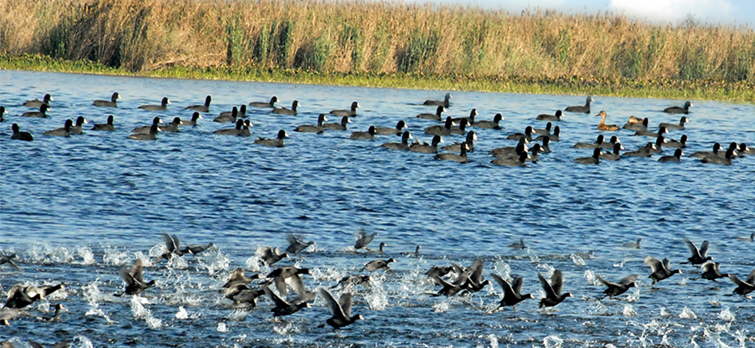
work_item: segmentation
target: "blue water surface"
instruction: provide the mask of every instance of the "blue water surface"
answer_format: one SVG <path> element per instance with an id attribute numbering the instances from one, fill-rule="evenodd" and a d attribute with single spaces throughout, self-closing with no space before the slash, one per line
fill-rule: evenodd
<path id="1" fill-rule="evenodd" d="M 401 141 L 398 136 L 378 136 L 375 141 L 349 140 L 350 131 L 365 131 L 371 125 L 389 127 L 404 119 L 416 139 L 431 142 L 422 129 L 438 123 L 414 117 L 435 108 L 422 105 L 425 99 L 441 99 L 445 92 L 244 82 L 161 79 L 11 71 L 0 71 L 0 104 L 9 110 L 0 126 L 0 202 L 1 252 L 18 254 L 22 273 L 1 265 L 0 284 L 4 292 L 16 284 L 34 285 L 64 282 L 66 289 L 36 304 L 0 332 L 0 338 L 24 346 L 28 338 L 47 344 L 66 339 L 78 347 L 175 346 L 424 346 L 599 347 L 672 346 L 748 346 L 753 344 L 753 301 L 730 295 L 735 286 L 727 279 L 698 281 L 700 270 L 682 263 L 690 254 L 682 239 L 711 242 L 710 253 L 725 271 L 743 279 L 754 268 L 752 243 L 738 239 L 755 231 L 753 207 L 753 156 L 735 159 L 732 166 L 706 164 L 685 156 L 680 163 L 658 163 L 657 158 L 632 157 L 588 167 L 571 160 L 591 155 L 591 150 L 572 149 L 575 142 L 593 142 L 598 135 L 596 112 L 606 110 L 609 122 L 621 126 L 630 115 L 649 118 L 651 126 L 681 118 L 661 112 L 665 107 L 684 104 L 683 100 L 596 97 L 591 115 L 567 113 L 559 123 L 562 141 L 550 143 L 553 152 L 522 168 L 494 167 L 489 149 L 516 144 L 505 137 L 528 126 L 545 127 L 535 116 L 583 103 L 585 97 L 467 92 L 454 92 L 447 115 L 460 118 L 476 108 L 482 120 L 501 112 L 504 130 L 476 129 L 478 140 L 467 164 L 434 160 L 432 155 L 385 149 L 380 143 Z M 236 308 L 217 291 L 235 267 L 265 272 L 270 268 L 258 265 L 254 250 L 263 245 L 286 247 L 286 233 L 296 233 L 317 244 L 298 256 L 281 262 L 315 270 L 304 281 L 312 289 L 333 286 L 341 277 L 358 272 L 369 259 L 395 257 L 394 273 L 377 271 L 372 289 L 356 288 L 354 310 L 366 319 L 335 334 L 322 326 L 330 313 L 319 296 L 311 308 L 281 320 L 272 320 L 270 301 L 261 300 L 257 309 Z M 475 294 L 447 298 L 428 295 L 438 290 L 423 273 L 433 265 L 470 264 L 478 257 L 485 261 L 485 275 L 524 276 L 524 291 L 544 297 L 536 273 L 548 276 L 557 268 L 565 274 L 564 290 L 576 295 L 549 311 L 539 311 L 535 299 L 494 314 L 502 290 L 495 284 Z M 695 100 L 686 130 L 672 130 L 668 137 L 690 136 L 685 154 L 711 149 L 713 143 L 755 143 L 752 120 L 755 109 L 749 104 Z M 213 131 L 233 125 L 211 122 L 218 113 L 254 101 L 267 101 L 275 94 L 281 107 L 300 101 L 299 116 L 282 116 L 251 107 L 246 114 L 253 124 L 252 138 L 214 135 Z M 186 105 L 199 104 L 211 94 L 211 108 L 197 127 L 182 127 L 180 133 L 159 133 L 156 142 L 126 139 L 132 128 L 150 124 L 153 117 L 190 119 Z M 355 100 L 362 105 L 347 132 L 293 133 L 297 125 L 315 123 L 320 113 L 347 108 Z M 111 296 L 124 288 L 117 269 L 139 257 L 145 260 L 145 277 L 159 282 L 141 298 Z M 218 247 L 197 257 L 186 256 L 158 264 L 162 232 L 177 235 L 185 243 L 213 243 Z M 52 137 L 41 134 L 81 115 L 91 123 L 104 123 L 110 113 L 115 117 L 116 132 L 85 131 L 82 136 Z M 638 273 L 641 284 L 619 300 L 598 300 L 604 288 L 594 275 L 613 280 Z M 668 259 L 684 272 L 651 288 L 650 268 L 642 262 L 647 255 Z M 23 102 L 49 93 L 54 97 L 48 118 L 22 118 Z M 361 229 L 378 235 L 370 248 L 386 242 L 386 255 L 353 253 L 354 234 Z M 601 133 L 618 136 L 628 151 L 654 140 L 625 131 Z M 280 128 L 289 132 L 285 147 L 273 148 L 252 144 L 256 137 L 274 137 Z M 12 122 L 34 135 L 34 142 L 10 141 Z M 68 307 L 60 322 L 41 323 L 56 302 Z M 167 112 L 137 110 L 140 104 L 157 104 L 164 95 L 172 100 Z M 92 107 L 93 99 L 107 99 L 115 91 L 122 96 L 117 108 Z M 522 237 L 528 246 L 524 251 L 506 247 Z M 642 237 L 641 250 L 621 246 Z M 445 144 L 464 141 L 463 135 L 445 137 Z M 418 245 L 422 256 L 404 256 Z"/>

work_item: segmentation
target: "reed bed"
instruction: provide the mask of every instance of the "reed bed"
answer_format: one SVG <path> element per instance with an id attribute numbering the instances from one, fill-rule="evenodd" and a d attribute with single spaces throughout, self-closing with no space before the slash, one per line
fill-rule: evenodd
<path id="1" fill-rule="evenodd" d="M 11 57 L 29 55 L 74 61 L 87 61 L 128 72 L 181 71 L 201 71 L 206 68 L 265 75 L 264 71 L 291 70 L 308 74 L 398 76 L 447 80 L 471 79 L 490 84 L 523 81 L 536 85 L 540 83 L 560 84 L 564 87 L 596 84 L 611 89 L 649 86 L 660 88 L 711 87 L 746 91 L 755 85 L 755 32 L 745 27 L 700 25 L 691 21 L 677 25 L 653 25 L 617 14 L 569 15 L 551 11 L 536 11 L 513 15 L 506 12 L 472 7 L 404 3 L 387 1 L 225 0 L 0 0 L 0 54 Z"/>

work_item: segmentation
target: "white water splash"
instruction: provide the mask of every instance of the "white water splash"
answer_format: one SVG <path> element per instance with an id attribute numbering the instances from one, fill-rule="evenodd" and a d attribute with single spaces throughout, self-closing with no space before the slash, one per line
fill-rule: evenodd
<path id="1" fill-rule="evenodd" d="M 535 264 L 539 264 L 540 262 L 540 258 L 528 248 L 528 255 L 530 258 L 531 262 Z"/>
<path id="2" fill-rule="evenodd" d="M 630 293 L 628 293 L 627 297 L 627 301 L 630 302 L 636 302 L 639 300 L 640 296 L 640 288 L 636 288 Z"/>
<path id="3" fill-rule="evenodd" d="M 511 270 L 510 266 L 504 261 L 500 260 L 494 263 L 494 269 L 503 279 L 508 281 L 512 281 L 512 278 L 510 274 Z"/>
<path id="4" fill-rule="evenodd" d="M 211 248 L 206 251 L 200 254 L 198 258 L 200 266 L 207 270 L 208 275 L 213 275 L 221 271 L 227 270 L 230 268 L 231 260 L 229 257 L 216 248 Z"/>
<path id="5" fill-rule="evenodd" d="M 79 264 L 86 265 L 92 265 L 96 264 L 95 258 L 93 253 L 90 248 L 83 246 L 77 248 L 77 252 L 78 256 L 82 258 L 82 260 Z"/>
<path id="6" fill-rule="evenodd" d="M 631 305 L 625 305 L 622 311 L 622 314 L 626 317 L 634 317 L 638 315 Z"/>
<path id="7" fill-rule="evenodd" d="M 286 325 L 277 325 L 277 324 L 273 326 L 273 330 L 276 334 L 283 335 L 288 335 L 293 334 L 299 332 L 299 328 L 295 325 L 292 323 L 283 323 Z"/>
<path id="8" fill-rule="evenodd" d="M 44 244 L 40 245 L 33 245 L 27 252 L 29 258 L 35 263 L 62 263 L 66 264 L 75 262 L 72 250 L 65 247 L 54 247 L 48 244 Z"/>
<path id="9" fill-rule="evenodd" d="M 388 296 L 386 291 L 383 286 L 383 284 L 379 278 L 373 277 L 371 283 L 371 292 L 365 295 L 364 298 L 368 303 L 371 310 L 383 310 L 387 307 L 388 303 Z"/>
<path id="10" fill-rule="evenodd" d="M 585 266 L 586 264 L 583 258 L 575 254 L 570 254 L 571 258 L 575 265 L 580 266 Z"/>
<path id="11" fill-rule="evenodd" d="M 432 311 L 436 313 L 442 313 L 448 311 L 450 307 L 450 302 L 446 300 L 444 300 L 433 305 L 432 307 Z"/>
<path id="12" fill-rule="evenodd" d="M 589 309 L 588 308 L 588 313 L 592 314 L 593 315 L 599 315 L 604 314 L 608 312 L 608 309 L 602 302 L 598 301 L 591 301 L 591 305 Z M 586 300 L 588 299 L 583 299 Z"/>
<path id="13" fill-rule="evenodd" d="M 85 314 L 85 316 L 100 316 L 104 318 L 108 324 L 111 324 L 112 322 L 110 318 L 99 306 L 99 302 L 103 296 L 98 287 L 99 278 L 91 283 L 81 286 L 84 293 L 84 296 L 88 303 L 90 308 Z"/>
<path id="14" fill-rule="evenodd" d="M 550 264 L 541 264 L 536 267 L 542 269 L 543 269 L 544 273 L 543 276 L 548 279 L 551 278 L 555 270 L 555 268 L 554 267 L 549 265 Z"/>
<path id="15" fill-rule="evenodd" d="M 184 257 L 183 256 L 179 256 L 173 255 L 168 262 L 168 267 L 169 267 L 176 270 L 185 270 L 189 268 L 188 263 Z"/>
<path id="16" fill-rule="evenodd" d="M 490 347 L 493 348 L 498 348 L 499 346 L 497 337 L 493 334 L 489 334 L 488 337 L 490 341 Z"/>
<path id="17" fill-rule="evenodd" d="M 125 265 L 129 259 L 130 255 L 125 249 L 121 249 L 114 247 L 108 247 L 103 250 L 105 254 L 102 256 L 102 260 L 106 265 L 111 266 L 118 266 Z"/>
<path id="18" fill-rule="evenodd" d="M 92 342 L 86 337 L 82 335 L 76 335 L 72 343 L 71 347 L 78 348 L 94 348 L 94 346 Z"/>
<path id="19" fill-rule="evenodd" d="M 709 298 L 708 303 L 714 306 L 720 306 L 721 304 L 717 297 L 713 296 Z"/>
<path id="20" fill-rule="evenodd" d="M 619 263 L 617 263 L 613 264 L 613 267 L 619 268 L 623 268 L 625 263 L 626 263 L 627 260 L 623 260 Z"/>
<path id="21" fill-rule="evenodd" d="M 735 314 L 731 312 L 729 308 L 728 307 L 718 314 L 719 319 L 730 322 L 732 322 L 736 320 L 736 318 Z"/>
<path id="22" fill-rule="evenodd" d="M 662 346 L 673 347 L 673 346 L 670 342 L 666 333 L 665 332 L 662 338 L 661 344 Z"/>
<path id="23" fill-rule="evenodd" d="M 253 272 L 259 272 L 260 270 L 260 262 L 261 260 L 256 256 L 250 256 L 245 262 L 245 268 L 250 271 Z"/>
<path id="24" fill-rule="evenodd" d="M 131 305 L 132 313 L 135 319 L 144 319 L 150 328 L 155 329 L 161 328 L 162 324 L 161 320 L 154 318 L 150 310 L 146 308 L 142 305 L 142 300 L 139 296 L 133 295 L 130 302 Z"/>
<path id="25" fill-rule="evenodd" d="M 671 315 L 672 314 L 668 312 L 665 307 L 660 307 L 659 314 L 660 317 L 667 317 Z"/>
<path id="26" fill-rule="evenodd" d="M 227 326 L 225 322 L 220 322 L 219 324 L 218 322 L 217 329 L 215 329 L 219 332 L 228 332 L 228 330 Z"/>
<path id="27" fill-rule="evenodd" d="M 148 252 L 148 256 L 151 258 L 160 258 L 165 254 L 168 252 L 167 246 L 163 243 L 159 243 L 150 248 Z"/>
<path id="28" fill-rule="evenodd" d="M 185 310 L 183 306 L 179 306 L 179 310 L 178 311 L 175 315 L 176 319 L 181 320 L 189 319 L 188 318 L 189 316 L 187 311 Z"/>
<path id="29" fill-rule="evenodd" d="M 162 327 L 162 321 L 153 317 L 150 315 L 146 320 L 146 322 L 150 328 L 154 329 L 158 329 Z"/>
<path id="30" fill-rule="evenodd" d="M 589 270 L 586 270 L 584 273 L 584 278 L 592 285 L 598 286 L 600 283 L 593 271 Z"/>
<path id="31" fill-rule="evenodd" d="M 248 312 L 240 309 L 236 310 L 235 310 L 229 314 L 228 314 L 226 318 L 230 320 L 237 321 L 242 321 L 245 319 Z"/>
<path id="32" fill-rule="evenodd" d="M 684 319 L 697 319 L 697 315 L 693 312 L 687 307 L 684 307 L 681 314 L 680 313 L 679 318 Z"/>
<path id="33" fill-rule="evenodd" d="M 563 340 L 557 336 L 553 335 L 549 336 L 547 336 L 543 341 L 545 348 L 561 348 L 563 345 Z"/>

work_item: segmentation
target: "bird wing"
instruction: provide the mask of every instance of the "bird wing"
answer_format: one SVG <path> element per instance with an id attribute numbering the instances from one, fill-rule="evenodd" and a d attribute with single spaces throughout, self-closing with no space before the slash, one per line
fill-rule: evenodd
<path id="1" fill-rule="evenodd" d="M 340 296 L 339 303 L 339 304 L 346 318 L 349 318 L 350 316 L 352 304 L 352 295 L 349 293 L 344 293 Z"/>
<path id="2" fill-rule="evenodd" d="M 733 274 L 729 274 L 728 276 L 731 281 L 736 285 L 740 287 L 743 286 L 747 286 L 752 287 L 753 285 L 746 282 L 741 281 L 737 276 Z"/>
<path id="3" fill-rule="evenodd" d="M 310 291 L 308 291 L 290 301 L 292 302 L 290 303 L 297 305 L 302 303 L 311 301 L 316 295 L 316 292 Z"/>
<path id="4" fill-rule="evenodd" d="M 624 286 L 626 286 L 636 281 L 638 277 L 638 275 L 632 275 L 625 277 L 620 280 L 619 283 L 620 284 Z"/>
<path id="5" fill-rule="evenodd" d="M 135 282 L 135 280 L 130 271 L 130 267 L 126 265 L 122 265 L 119 270 L 119 274 L 127 285 L 128 286 L 132 286 Z"/>
<path id="6" fill-rule="evenodd" d="M 515 294 L 520 295 L 521 295 L 521 291 L 523 286 L 523 278 L 519 277 L 516 277 L 512 285 L 512 289 L 513 289 Z"/>
<path id="7" fill-rule="evenodd" d="M 290 245 L 302 244 L 302 240 L 297 236 L 292 233 L 290 233 L 286 235 L 286 239 Z"/>
<path id="8" fill-rule="evenodd" d="M 644 258 L 644 263 L 649 266 L 650 266 L 653 272 L 654 273 L 659 270 L 664 268 L 662 262 L 658 260 L 658 259 L 651 256 L 646 256 L 645 260 Z"/>
<path id="9" fill-rule="evenodd" d="M 276 288 L 280 294 L 284 296 L 287 295 L 287 286 L 285 280 L 286 279 L 281 276 L 275 276 L 274 281 Z"/>
<path id="10" fill-rule="evenodd" d="M 670 261 L 666 258 L 664 258 L 662 264 L 665 270 L 670 271 L 671 269 L 670 265 Z"/>
<path id="11" fill-rule="evenodd" d="M 504 298 L 507 298 L 514 295 L 514 291 L 509 283 L 499 276 L 495 274 L 491 273 L 491 277 L 497 282 L 502 289 L 503 291 Z M 521 278 L 516 278 L 519 279 Z"/>
<path id="12" fill-rule="evenodd" d="M 709 247 L 709 243 L 707 240 L 703 242 L 699 251 L 702 258 L 705 258 Z"/>
<path id="13" fill-rule="evenodd" d="M 703 273 L 708 272 L 710 272 L 716 269 L 716 267 L 715 263 L 711 262 L 706 262 L 700 266 L 703 271 Z"/>
<path id="14" fill-rule="evenodd" d="M 18 292 L 23 291 L 23 286 L 21 285 L 13 285 L 8 292 L 7 296 L 7 300 L 10 300 L 12 298 L 16 296 Z M 7 303 L 7 301 L 6 300 L 6 305 Z"/>
<path id="15" fill-rule="evenodd" d="M 750 284 L 755 284 L 755 270 L 753 270 L 748 276 L 745 281 L 746 282 Z"/>
<path id="16" fill-rule="evenodd" d="M 0 312 L 0 320 L 10 320 L 14 318 L 20 313 L 20 309 L 3 308 Z"/>
<path id="17" fill-rule="evenodd" d="M 289 284 L 294 291 L 295 292 L 300 295 L 302 295 L 307 292 L 304 284 L 301 278 L 298 274 L 297 274 L 288 278 L 289 282 Z"/>
<path id="18" fill-rule="evenodd" d="M 621 285 L 617 283 L 616 283 L 606 280 L 600 276 L 596 274 L 596 278 L 602 283 L 606 286 L 611 287 L 617 287 Z"/>
<path id="19" fill-rule="evenodd" d="M 556 294 L 551 286 L 545 278 L 538 272 L 538 277 L 542 287 L 545 293 L 547 298 L 551 298 L 556 296 Z"/>
<path id="20" fill-rule="evenodd" d="M 321 295 L 325 300 L 332 313 L 333 317 L 340 318 L 346 318 L 346 317 L 340 304 L 336 301 L 331 293 L 327 290 L 323 288 L 320 288 L 319 291 Z"/>
<path id="21" fill-rule="evenodd" d="M 479 285 L 483 280 L 483 271 L 484 265 L 482 259 L 478 258 L 474 261 L 474 262 L 472 266 L 470 268 L 470 275 L 469 277 L 474 283 Z"/>
<path id="22" fill-rule="evenodd" d="M 272 256 L 272 250 L 273 249 L 268 246 L 259 246 L 255 252 L 256 256 L 260 257 L 261 258 L 266 259 Z"/>
<path id="23" fill-rule="evenodd" d="M 164 241 L 169 252 L 173 252 L 177 250 L 178 250 L 178 240 L 176 236 L 175 235 L 171 237 L 171 236 L 166 233 L 160 233 L 161 236 Z"/>
<path id="24" fill-rule="evenodd" d="M 23 272 L 22 269 L 18 268 L 20 267 L 12 261 L 14 260 L 8 259 L 7 263 L 14 269 L 18 271 Z"/>
<path id="25" fill-rule="evenodd" d="M 264 292 L 273 302 L 278 307 L 285 307 L 289 306 L 289 303 L 271 291 L 267 286 L 263 286 L 262 288 Z"/>
<path id="26" fill-rule="evenodd" d="M 143 283 L 143 265 L 142 260 L 137 258 L 131 268 L 130 273 L 138 282 Z"/>
<path id="27" fill-rule="evenodd" d="M 556 295 L 560 295 L 561 293 L 562 288 L 563 284 L 563 276 L 561 271 L 559 270 L 555 270 L 551 279 L 551 282 L 552 288 Z"/>
<path id="28" fill-rule="evenodd" d="M 684 238 L 684 241 L 687 245 L 693 257 L 696 256 L 700 256 L 700 252 L 693 242 L 688 239 L 689 238 Z"/>

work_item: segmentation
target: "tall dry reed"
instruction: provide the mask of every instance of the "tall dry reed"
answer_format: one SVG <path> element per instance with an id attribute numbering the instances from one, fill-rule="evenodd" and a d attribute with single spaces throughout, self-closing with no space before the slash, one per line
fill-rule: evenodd
<path id="1" fill-rule="evenodd" d="M 700 25 L 690 22 L 683 25 L 653 25 L 614 14 L 584 15 L 566 15 L 550 11 L 539 11 L 517 15 L 472 7 L 404 4 L 399 2 L 274 0 L 242 1 L 206 0 L 0 0 L 0 54 L 40 54 L 73 60 L 90 60 L 133 71 L 151 70 L 174 65 L 201 67 L 226 65 L 259 68 L 295 68 L 326 72 L 364 72 L 387 73 L 398 72 L 440 75 L 509 76 L 559 78 L 569 77 L 626 78 L 644 80 L 710 80 L 755 82 L 755 34 L 748 28 Z"/>

